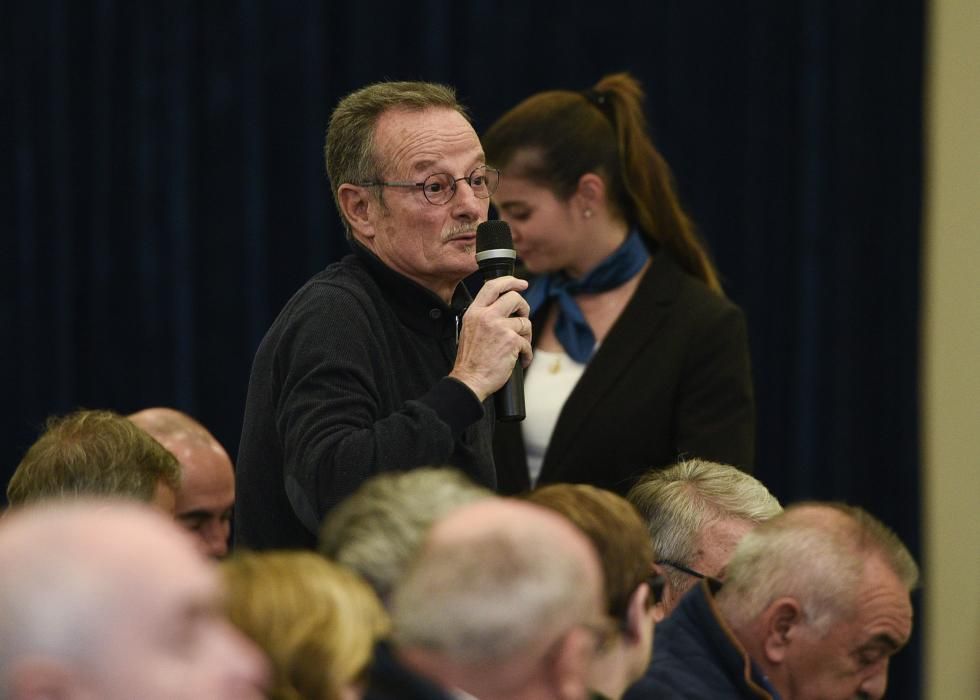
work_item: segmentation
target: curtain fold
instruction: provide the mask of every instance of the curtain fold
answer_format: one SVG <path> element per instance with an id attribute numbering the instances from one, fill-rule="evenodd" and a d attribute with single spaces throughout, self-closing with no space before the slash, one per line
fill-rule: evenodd
<path id="1" fill-rule="evenodd" d="M 586 89 L 604 73 L 629 69 L 645 84 L 651 131 L 675 172 L 679 190 L 719 265 L 727 293 L 747 312 L 758 405 L 757 474 L 785 503 L 805 498 L 838 499 L 862 505 L 891 525 L 919 558 L 918 351 L 924 9 L 922 2 L 622 2 L 606 13 L 585 2 L 358 3 L 254 0 L 219 2 L 36 1 L 0 3 L 0 153 L 0 264 L 3 412 L 0 428 L 0 472 L 4 484 L 46 416 L 85 406 L 128 412 L 151 405 L 177 406 L 201 419 L 235 455 L 253 351 L 283 303 L 307 278 L 348 250 L 323 167 L 323 137 L 331 109 L 343 94 L 378 79 L 427 79 L 452 83 L 471 110 L 478 131 L 532 92 L 552 88 Z M 890 697 L 917 697 L 918 637 L 893 665 Z"/>

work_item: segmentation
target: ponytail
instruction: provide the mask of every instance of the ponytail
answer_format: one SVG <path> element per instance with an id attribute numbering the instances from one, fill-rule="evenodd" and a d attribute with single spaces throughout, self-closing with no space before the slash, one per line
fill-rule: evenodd
<path id="1" fill-rule="evenodd" d="M 718 293 L 722 291 L 717 272 L 691 220 L 680 205 L 669 166 L 650 140 L 643 110 L 644 93 L 638 81 L 626 72 L 603 77 L 594 87 L 579 93 L 568 91 L 549 91 L 534 95 L 512 109 L 491 126 L 482 140 L 490 162 L 511 172 L 517 155 L 522 155 L 516 168 L 521 176 L 550 189 L 560 198 L 566 199 L 574 193 L 581 175 L 594 171 L 606 181 L 610 204 L 619 215 L 665 249 L 687 271 Z"/>

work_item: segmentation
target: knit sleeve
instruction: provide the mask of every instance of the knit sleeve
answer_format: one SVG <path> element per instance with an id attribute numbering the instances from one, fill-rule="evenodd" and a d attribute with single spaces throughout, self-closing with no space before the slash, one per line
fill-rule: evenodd
<path id="1" fill-rule="evenodd" d="M 483 408 L 475 395 L 460 383 L 406 360 L 411 353 L 399 344 L 390 319 L 381 318 L 368 298 L 345 289 L 334 288 L 315 294 L 296 306 L 275 350 L 275 365 L 281 390 L 276 407 L 276 423 L 283 449 L 286 491 L 294 510 L 307 527 L 315 531 L 323 515 L 367 479 L 379 472 L 448 463 L 458 434 L 483 416 Z M 428 360 L 422 352 L 420 362 Z"/>

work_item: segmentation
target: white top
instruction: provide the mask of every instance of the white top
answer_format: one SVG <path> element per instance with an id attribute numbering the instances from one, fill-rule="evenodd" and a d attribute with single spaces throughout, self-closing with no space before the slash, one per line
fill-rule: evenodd
<path id="1" fill-rule="evenodd" d="M 544 457 L 562 407 L 583 373 L 586 365 L 575 361 L 563 351 L 556 352 L 534 349 L 534 360 L 527 371 L 524 383 L 526 416 L 521 425 L 526 452 L 531 486 L 535 485 L 539 477 Z"/>

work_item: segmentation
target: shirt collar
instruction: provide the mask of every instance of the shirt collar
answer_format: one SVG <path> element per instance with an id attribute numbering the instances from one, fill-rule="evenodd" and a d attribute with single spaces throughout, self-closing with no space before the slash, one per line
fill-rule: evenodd
<path id="1" fill-rule="evenodd" d="M 364 263 L 365 267 L 384 293 L 386 299 L 399 318 L 404 324 L 421 333 L 443 336 L 450 334 L 455 336 L 457 329 L 457 318 L 464 313 L 472 299 L 465 286 L 461 283 L 457 284 L 450 305 L 446 304 L 438 295 L 414 281 L 392 269 L 372 252 L 355 240 L 350 240 L 351 246 L 356 257 Z"/>

